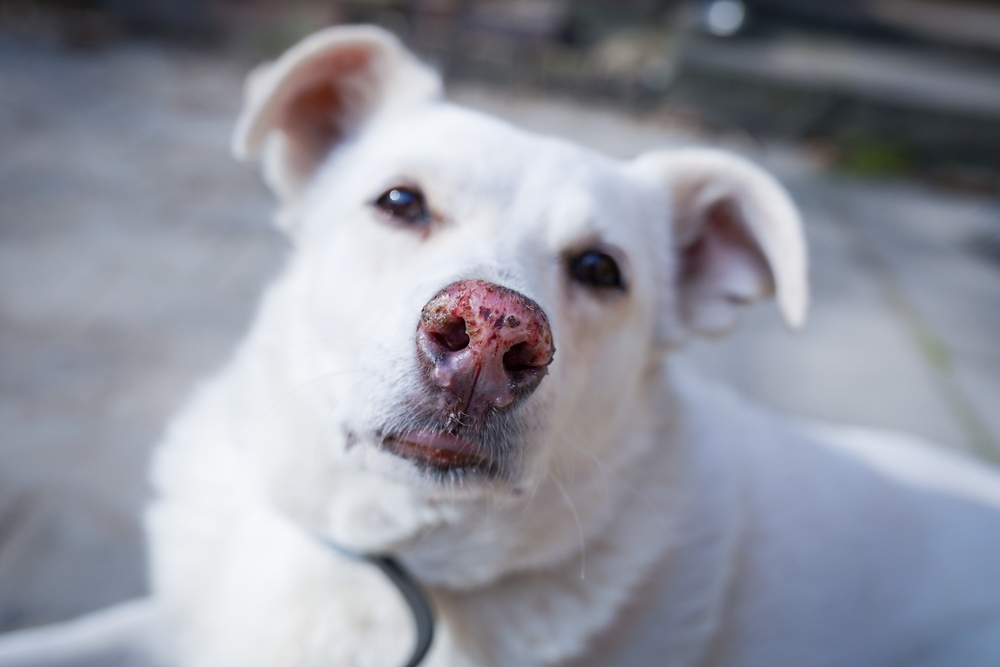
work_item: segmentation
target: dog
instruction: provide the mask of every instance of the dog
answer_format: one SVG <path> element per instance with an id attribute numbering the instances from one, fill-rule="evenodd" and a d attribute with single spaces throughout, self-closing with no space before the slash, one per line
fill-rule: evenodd
<path id="1" fill-rule="evenodd" d="M 417 637 L 406 605 L 382 572 L 339 551 L 392 555 L 429 596 L 439 625 L 424 666 L 983 666 L 1000 664 L 1000 477 L 984 466 L 904 436 L 780 418 L 671 365 L 671 353 L 693 337 L 724 335 L 750 304 L 773 297 L 791 328 L 804 323 L 808 303 L 807 253 L 798 213 L 780 183 L 743 158 L 709 149 L 655 151 L 623 163 L 560 140 L 536 136 L 443 100 L 441 80 L 388 33 L 372 27 L 336 27 L 317 33 L 249 76 L 232 148 L 241 159 L 259 154 L 294 250 L 284 272 L 264 296 L 251 331 L 222 372 L 202 386 L 171 425 L 152 466 L 156 498 L 148 512 L 153 598 L 79 622 L 69 635 L 9 639 L 0 665 L 56 664 L 30 656 L 42 644 L 59 644 L 54 655 L 133 656 L 139 643 L 163 645 L 159 660 L 186 667 L 373 666 L 404 664 Z"/>

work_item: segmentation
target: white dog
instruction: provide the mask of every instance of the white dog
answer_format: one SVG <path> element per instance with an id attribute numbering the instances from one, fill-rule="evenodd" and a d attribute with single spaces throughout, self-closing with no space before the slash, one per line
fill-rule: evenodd
<path id="1" fill-rule="evenodd" d="M 236 155 L 263 154 L 266 177 L 282 200 L 281 220 L 296 248 L 285 272 L 264 298 L 251 333 L 223 372 L 204 386 L 171 426 L 152 473 L 158 497 L 149 513 L 154 599 L 71 627 L 93 653 L 154 622 L 170 628 L 171 660 L 186 667 L 402 666 L 416 639 L 409 610 L 384 575 L 325 546 L 327 542 L 360 552 L 392 554 L 428 592 L 439 622 L 426 667 L 567 665 L 745 667 L 1000 666 L 1000 478 L 981 466 L 903 437 L 784 421 L 670 368 L 669 354 L 691 336 L 724 334 L 746 305 L 774 294 L 789 325 L 801 325 L 807 309 L 806 252 L 797 212 L 781 187 L 757 167 L 731 155 L 708 150 L 656 151 L 624 164 L 558 140 L 534 136 L 442 100 L 440 80 L 386 33 L 374 28 L 336 28 L 315 34 L 251 77 L 234 141 Z M 4 665 L 57 664 L 29 658 L 38 637 L 9 640 Z"/>

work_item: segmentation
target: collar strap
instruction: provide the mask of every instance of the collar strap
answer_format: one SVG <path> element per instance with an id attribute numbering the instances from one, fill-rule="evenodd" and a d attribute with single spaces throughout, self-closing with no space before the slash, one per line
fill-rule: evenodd
<path id="1" fill-rule="evenodd" d="M 319 542 L 334 551 L 350 559 L 375 566 L 395 585 L 407 604 L 413 616 L 416 632 L 416 641 L 410 657 L 404 667 L 418 667 L 424 659 L 433 641 L 435 623 L 433 611 L 427 595 L 407 571 L 391 556 L 355 552 L 320 536 L 316 536 Z"/>

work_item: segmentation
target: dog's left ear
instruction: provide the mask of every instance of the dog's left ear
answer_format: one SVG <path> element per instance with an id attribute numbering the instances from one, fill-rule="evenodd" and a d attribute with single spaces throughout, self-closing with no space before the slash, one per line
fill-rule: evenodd
<path id="1" fill-rule="evenodd" d="M 729 331 L 737 322 L 742 310 L 753 302 L 775 295 L 786 324 L 795 329 L 804 323 L 808 305 L 807 251 L 798 212 L 784 188 L 760 167 L 734 155 L 709 148 L 651 152 L 637 158 L 633 168 L 669 190 L 672 249 L 675 258 L 673 274 L 675 301 L 667 307 L 673 312 L 662 314 L 660 338 L 664 343 L 677 342 L 688 334 L 719 335 Z"/>
<path id="2" fill-rule="evenodd" d="M 232 138 L 232 151 L 238 159 L 245 159 L 263 149 L 265 179 L 286 203 L 295 199 L 318 167 L 334 147 L 355 132 L 365 120 L 380 112 L 441 96 L 441 77 L 420 62 L 389 32 L 372 26 L 346 26 L 330 28 L 311 35 L 291 48 L 276 61 L 259 67 L 248 76 L 245 88 L 245 102 Z"/>

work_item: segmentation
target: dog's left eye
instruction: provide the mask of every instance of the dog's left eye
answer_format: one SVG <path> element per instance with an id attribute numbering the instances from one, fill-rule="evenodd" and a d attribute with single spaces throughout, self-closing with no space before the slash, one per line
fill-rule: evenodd
<path id="1" fill-rule="evenodd" d="M 625 288 L 620 268 L 616 260 L 606 253 L 595 250 L 588 250 L 571 259 L 568 266 L 570 275 L 574 281 L 591 288 L 624 290 Z"/>
<path id="2" fill-rule="evenodd" d="M 375 207 L 394 220 L 410 225 L 422 225 L 428 221 L 429 216 L 423 194 L 417 189 L 406 187 L 394 187 L 383 194 L 376 200 Z"/>

